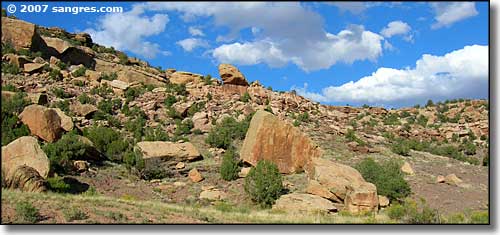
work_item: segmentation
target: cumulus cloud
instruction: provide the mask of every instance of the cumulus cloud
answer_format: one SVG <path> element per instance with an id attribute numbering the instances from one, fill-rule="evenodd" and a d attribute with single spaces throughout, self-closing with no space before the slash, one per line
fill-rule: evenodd
<path id="1" fill-rule="evenodd" d="M 193 36 L 201 36 L 201 37 L 205 36 L 205 35 L 201 29 L 191 26 L 188 29 L 188 30 L 192 37 Z"/>
<path id="2" fill-rule="evenodd" d="M 441 3 L 431 3 L 431 7 L 435 10 L 435 15 L 434 19 L 437 21 L 431 26 L 432 29 L 436 29 L 444 27 L 449 27 L 455 23 L 463 20 L 477 15 L 478 13 L 475 7 L 475 2 L 445 2 Z"/>
<path id="3" fill-rule="evenodd" d="M 215 27 L 225 27 L 229 29 L 227 35 L 218 35 L 217 41 L 225 43 L 212 50 L 212 56 L 219 62 L 223 62 L 244 65 L 251 65 L 259 63 L 265 63 L 272 67 L 281 66 L 292 63 L 307 71 L 326 69 L 339 62 L 350 63 L 359 60 L 376 60 L 382 53 L 382 35 L 365 30 L 363 26 L 351 26 L 337 34 L 333 34 L 325 31 L 323 19 L 320 15 L 296 2 L 204 2 L 188 3 L 171 2 L 167 3 L 145 3 L 136 5 L 137 9 L 142 10 L 146 9 L 154 11 L 177 11 L 181 13 L 184 20 L 189 21 L 201 17 L 212 17 Z M 253 39 L 246 41 L 233 42 L 243 29 L 252 29 Z"/>
<path id="4" fill-rule="evenodd" d="M 405 35 L 409 33 L 411 29 L 411 28 L 407 23 L 400 21 L 393 21 L 389 23 L 388 23 L 387 27 L 383 28 L 380 33 L 382 35 L 387 38 L 389 38 L 395 35 Z"/>
<path id="5" fill-rule="evenodd" d="M 90 28 L 83 31 L 89 33 L 94 41 L 100 44 L 108 46 L 112 46 L 120 50 L 127 50 L 147 58 L 153 58 L 159 53 L 163 53 L 158 44 L 147 41 L 146 38 L 150 36 L 157 35 L 165 30 L 165 26 L 169 21 L 168 15 L 164 14 L 156 14 L 150 17 L 143 15 L 143 11 L 132 10 L 128 12 L 107 14 L 102 18 L 98 20 L 95 28 Z"/>
<path id="6" fill-rule="evenodd" d="M 195 38 L 186 38 L 188 39 L 181 40 L 175 43 L 181 46 L 185 51 L 190 52 L 199 47 L 208 47 L 209 45 L 207 41 L 201 39 Z"/>
<path id="7" fill-rule="evenodd" d="M 357 81 L 352 81 L 339 86 L 332 86 L 324 88 L 320 93 L 307 91 L 307 84 L 303 87 L 293 87 L 299 94 L 320 102 L 338 102 L 378 104 L 395 105 L 411 105 L 417 103 L 422 103 L 429 99 L 449 99 L 462 97 L 475 98 L 486 98 L 488 94 L 488 46 L 473 45 L 439 56 L 425 54 L 416 63 L 414 68 L 397 69 L 382 67 L 370 75 L 362 78 Z"/>

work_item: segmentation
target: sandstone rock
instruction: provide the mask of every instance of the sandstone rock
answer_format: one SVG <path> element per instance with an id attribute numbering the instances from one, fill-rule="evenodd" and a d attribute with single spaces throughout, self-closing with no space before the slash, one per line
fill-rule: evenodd
<path id="1" fill-rule="evenodd" d="M 247 176 L 251 169 L 251 167 L 243 167 L 238 174 L 239 177 L 244 178 Z"/>
<path id="2" fill-rule="evenodd" d="M 273 210 L 281 210 L 294 213 L 307 212 L 311 213 L 324 212 L 322 213 L 336 212 L 337 209 L 332 202 L 319 196 L 309 194 L 297 193 L 290 193 L 292 194 L 287 194 L 280 197 L 273 206 Z"/>
<path id="3" fill-rule="evenodd" d="M 176 71 L 169 76 L 169 81 L 174 84 L 186 84 L 191 82 L 192 83 L 201 83 L 202 81 L 203 76 L 202 75 L 189 72 L 180 71 Z"/>
<path id="4" fill-rule="evenodd" d="M 80 42 L 84 45 L 86 46 L 90 46 L 92 44 L 92 40 L 91 36 L 87 33 L 79 33 L 74 36 L 74 39 Z"/>
<path id="5" fill-rule="evenodd" d="M 436 183 L 444 183 L 445 181 L 445 177 L 441 175 L 438 175 L 436 179 Z"/>
<path id="6" fill-rule="evenodd" d="M 16 65 L 19 68 L 24 68 L 24 65 L 28 63 L 32 63 L 32 61 L 30 61 L 28 57 L 24 56 L 20 56 L 15 54 L 8 53 L 8 54 L 3 55 L 2 60 L 8 62 L 8 63 Z"/>
<path id="7" fill-rule="evenodd" d="M 73 162 L 73 165 L 78 172 L 82 172 L 87 171 L 90 165 L 87 161 L 79 160 L 77 160 Z"/>
<path id="8" fill-rule="evenodd" d="M 197 112 L 199 113 L 195 113 L 192 118 L 193 124 L 193 129 L 197 129 L 205 133 L 210 131 L 211 130 L 211 126 L 208 118 L 208 114 L 205 112 Z"/>
<path id="9" fill-rule="evenodd" d="M 40 147 L 36 138 L 29 136 L 23 136 L 13 141 L 7 145 L 2 147 L 2 173 L 6 178 L 10 178 L 16 169 L 21 166 L 25 165 L 32 168 L 36 170 L 42 178 L 47 178 L 50 168 L 50 162 L 47 156 Z"/>
<path id="10" fill-rule="evenodd" d="M 85 72 L 85 75 L 89 80 L 94 81 L 99 81 L 101 77 L 101 73 L 99 72 L 98 72 L 91 70 L 87 69 Z"/>
<path id="11" fill-rule="evenodd" d="M 8 178 L 4 178 L 4 175 L 2 175 L 2 186 L 8 188 L 15 189 L 19 189 L 25 192 L 43 192 L 47 191 L 45 180 L 40 175 L 34 168 L 24 165 L 15 168 L 15 169 L 12 173 Z"/>
<path id="12" fill-rule="evenodd" d="M 45 65 L 46 64 L 30 63 L 25 63 L 23 69 L 24 67 L 24 72 L 30 73 L 34 73 L 42 71 Z"/>
<path id="13" fill-rule="evenodd" d="M 187 166 L 186 165 L 184 162 L 180 162 L 176 164 L 175 168 L 178 169 L 183 169 Z"/>
<path id="14" fill-rule="evenodd" d="M 247 87 L 245 86 L 236 85 L 232 84 L 224 84 L 221 86 L 217 88 L 221 89 L 221 94 L 225 96 L 230 97 L 234 95 L 238 95 L 238 98 L 243 95 L 247 92 Z"/>
<path id="15" fill-rule="evenodd" d="M 54 50 L 55 50 L 56 53 L 50 53 L 53 54 L 57 54 L 55 55 L 62 54 L 68 49 L 72 47 L 72 46 L 68 41 L 58 38 L 42 36 L 42 38 L 48 47 Z"/>
<path id="16" fill-rule="evenodd" d="M 323 197 L 324 198 L 328 199 L 334 202 L 343 202 L 343 201 L 332 193 L 325 187 L 319 184 L 319 182 L 315 180 L 309 180 L 308 187 L 307 185 L 306 191 L 307 193 Z"/>
<path id="17" fill-rule="evenodd" d="M 189 171 L 188 176 L 192 182 L 199 182 L 203 180 L 204 179 L 200 172 L 195 168 L 194 168 Z"/>
<path id="18" fill-rule="evenodd" d="M 287 173 L 300 172 L 309 161 L 322 155 L 322 150 L 316 145 L 305 135 L 298 129 L 289 124 L 281 121 L 276 117 L 270 113 L 260 110 L 254 114 L 252 119 L 242 147 L 240 153 L 241 159 L 246 162 L 254 166 L 261 160 L 268 160 L 274 162 L 278 167 L 281 173 Z"/>
<path id="19" fill-rule="evenodd" d="M 124 90 L 128 89 L 129 85 L 127 82 L 125 82 L 118 80 L 114 80 L 110 82 L 110 86 L 114 88 L 118 88 L 119 89 Z"/>
<path id="20" fill-rule="evenodd" d="M 86 119 L 90 119 L 95 112 L 98 111 L 97 107 L 93 106 L 95 105 L 87 104 L 82 104 L 76 103 L 78 104 L 74 104 L 70 105 L 70 110 L 76 114 L 76 115 L 85 117 Z"/>
<path id="21" fill-rule="evenodd" d="M 28 98 L 30 99 L 31 103 L 40 105 L 44 105 L 48 103 L 48 98 L 47 94 L 43 93 L 28 93 Z"/>
<path id="22" fill-rule="evenodd" d="M 450 185 L 459 186 L 463 181 L 454 174 L 450 174 L 445 177 L 445 183 L 449 184 Z"/>
<path id="23" fill-rule="evenodd" d="M 221 200 L 223 200 L 227 198 L 227 195 L 223 192 L 217 189 L 209 189 L 202 191 L 199 196 L 199 199 L 204 199 L 212 201 Z"/>
<path id="24" fill-rule="evenodd" d="M 320 192 L 320 196 L 325 195 L 324 191 L 326 190 L 333 194 L 340 200 L 344 201 L 345 209 L 353 213 L 356 213 L 364 211 L 376 211 L 378 207 L 377 189 L 374 185 L 365 181 L 360 173 L 355 169 L 346 165 L 339 164 L 325 159 L 315 158 L 310 161 L 310 164 L 306 166 L 306 171 L 310 180 L 318 181 L 319 185 L 315 185 L 318 189 L 310 192 Z M 321 191 L 318 188 L 323 187 Z"/>
<path id="25" fill-rule="evenodd" d="M 72 118 L 66 115 L 63 111 L 58 108 L 52 108 L 58 115 L 61 121 L 61 128 L 66 131 L 70 131 L 73 129 L 74 125 Z"/>
<path id="26" fill-rule="evenodd" d="M 225 84 L 231 84 L 235 85 L 248 86 L 248 83 L 243 75 L 235 66 L 228 64 L 220 64 L 218 67 L 220 76 L 224 83 Z"/>
<path id="27" fill-rule="evenodd" d="M 401 167 L 401 171 L 406 174 L 411 175 L 415 174 L 414 173 L 414 172 L 411 166 L 408 162 L 405 161 Z"/>
<path id="28" fill-rule="evenodd" d="M 24 108 L 23 112 L 19 116 L 20 120 L 29 128 L 31 133 L 35 135 L 48 142 L 53 142 L 60 138 L 62 133 L 61 124 L 61 120 L 57 112 L 53 110 L 40 105 L 31 105 Z"/>
<path id="29" fill-rule="evenodd" d="M 2 31 L 2 35 L 1 39 L 3 43 L 11 43 L 13 47 L 17 50 L 22 49 L 35 49 L 38 37 L 40 36 L 36 32 L 36 27 L 34 24 L 20 20 L 6 17 L 1 17 Z"/>
<path id="30" fill-rule="evenodd" d="M 177 181 L 173 183 L 174 186 L 179 187 L 183 187 L 187 185 L 185 182 L 184 182 Z"/>
<path id="31" fill-rule="evenodd" d="M 138 149 L 142 154 L 145 161 L 146 165 L 151 165 L 155 166 L 162 162 L 173 161 L 190 161 L 195 160 L 201 158 L 201 155 L 194 145 L 188 142 L 186 143 L 176 143 L 165 141 L 145 141 L 137 143 Z"/>
<path id="32" fill-rule="evenodd" d="M 380 196 L 378 196 L 379 206 L 382 207 L 387 207 L 390 203 L 389 199 L 385 196 L 378 195 Z"/>

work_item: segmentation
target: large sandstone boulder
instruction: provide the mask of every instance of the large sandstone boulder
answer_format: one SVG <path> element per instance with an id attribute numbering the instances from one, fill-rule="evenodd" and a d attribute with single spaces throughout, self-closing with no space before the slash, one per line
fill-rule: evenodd
<path id="1" fill-rule="evenodd" d="M 308 189 L 307 191 L 334 201 L 343 201 L 346 209 L 350 212 L 355 213 L 366 211 L 376 211 L 378 208 L 378 199 L 376 186 L 365 181 L 360 173 L 355 169 L 351 167 L 330 161 L 325 159 L 316 158 L 311 160 L 309 165 L 306 167 L 306 171 L 310 180 L 318 183 L 309 183 L 316 187 L 316 190 L 312 190 Z M 327 192 L 329 192 L 335 196 L 333 199 Z"/>
<path id="2" fill-rule="evenodd" d="M 244 76 L 235 66 L 228 64 L 220 64 L 218 67 L 220 76 L 224 83 L 225 84 L 231 84 L 235 85 L 248 86 L 248 82 L 246 80 Z"/>
<path id="3" fill-rule="evenodd" d="M 169 81 L 174 84 L 186 84 L 191 82 L 192 83 L 201 83 L 202 81 L 203 76 L 202 75 L 189 72 L 180 71 L 176 71 L 169 76 Z"/>
<path id="4" fill-rule="evenodd" d="M 27 63 L 23 65 L 23 68 L 24 72 L 31 73 L 36 73 L 42 71 L 45 65 L 46 64 L 34 63 Z"/>
<path id="5" fill-rule="evenodd" d="M 57 108 L 51 108 L 57 113 L 61 120 L 61 128 L 66 131 L 70 131 L 73 129 L 74 125 L 72 118 L 65 114 L 61 109 Z"/>
<path id="6" fill-rule="evenodd" d="M 34 24 L 20 20 L 6 17 L 1 17 L 2 31 L 2 35 L 1 39 L 3 43 L 10 43 L 16 50 L 23 49 L 38 49 L 38 43 L 41 41 L 39 36 L 36 31 L 36 27 Z"/>
<path id="7" fill-rule="evenodd" d="M 273 206 L 273 209 L 278 210 L 283 210 L 283 211 L 299 213 L 304 212 L 314 213 L 321 212 L 325 213 L 332 212 L 336 212 L 337 209 L 332 202 L 319 196 L 315 195 L 300 193 L 293 193 L 287 194 L 282 196 L 277 200 Z"/>
<path id="8" fill-rule="evenodd" d="M 163 162 L 169 162 L 190 161 L 198 159 L 202 156 L 201 155 L 194 145 L 188 142 L 184 143 L 177 143 L 165 141 L 145 141 L 137 143 L 138 151 L 139 149 L 142 154 L 146 164 L 153 166 Z"/>
<path id="9" fill-rule="evenodd" d="M 47 108 L 44 106 L 34 104 L 29 106 L 25 107 L 23 111 L 19 116 L 20 120 L 29 128 L 31 133 L 35 135 L 48 142 L 53 142 L 60 138 L 62 133 L 61 120 L 59 116 L 55 110 Z"/>
<path id="10" fill-rule="evenodd" d="M 73 46 L 67 41 L 59 38 L 49 37 L 42 36 L 42 38 L 48 47 L 54 50 L 56 54 L 62 54 L 67 50 Z"/>
<path id="11" fill-rule="evenodd" d="M 2 164 L 2 173 L 8 180 L 13 174 L 17 168 L 24 165 L 35 169 L 42 178 L 46 178 L 48 176 L 50 167 L 50 162 L 48 158 L 39 145 L 37 139 L 33 137 L 29 136 L 23 136 L 13 141 L 7 145 L 2 147 L 2 156 L 1 160 Z"/>
<path id="12" fill-rule="evenodd" d="M 88 68 L 94 68 L 96 65 L 96 61 L 94 60 L 95 54 L 92 49 L 82 46 L 74 46 L 69 42 L 65 40 L 59 38 L 53 37 L 47 37 L 43 36 L 42 39 L 44 41 L 46 54 L 57 57 L 64 62 L 69 64 L 76 65 L 82 64 Z"/>
<path id="13" fill-rule="evenodd" d="M 7 188 L 14 189 L 18 189 L 27 192 L 42 192 L 47 191 L 46 182 L 34 168 L 24 165 L 23 165 L 16 168 L 13 172 L 8 178 L 4 178 L 4 175 L 2 175 L 2 186 Z"/>
<path id="14" fill-rule="evenodd" d="M 76 115 L 85 117 L 86 119 L 90 119 L 94 113 L 98 111 L 97 107 L 93 106 L 95 105 L 87 104 L 82 104 L 76 103 L 78 104 L 74 104 L 70 105 L 70 110 L 76 114 Z"/>
<path id="15" fill-rule="evenodd" d="M 265 111 L 259 110 L 254 115 L 252 119 L 242 147 L 240 153 L 241 159 L 246 162 L 255 166 L 257 162 L 264 159 L 274 162 L 278 167 L 281 173 L 289 173 L 300 172 L 307 163 L 316 158 L 322 155 L 322 150 L 297 128 L 280 120 L 272 114 Z"/>

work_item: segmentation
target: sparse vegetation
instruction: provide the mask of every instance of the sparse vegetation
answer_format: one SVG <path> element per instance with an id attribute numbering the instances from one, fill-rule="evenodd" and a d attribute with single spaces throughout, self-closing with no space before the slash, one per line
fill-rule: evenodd
<path id="1" fill-rule="evenodd" d="M 40 215 L 39 210 L 35 207 L 29 202 L 26 202 L 22 201 L 17 203 L 15 208 L 16 214 L 16 218 L 18 223 L 36 223 L 39 219 Z"/>
<path id="2" fill-rule="evenodd" d="M 274 202 L 281 194 L 283 190 L 282 181 L 282 177 L 277 166 L 273 163 L 265 160 L 262 160 L 257 163 L 256 167 L 252 168 L 245 179 L 244 189 L 253 201 L 258 202 L 262 207 L 267 207 L 271 206 Z"/>
<path id="3" fill-rule="evenodd" d="M 252 115 L 248 115 L 246 119 L 240 122 L 236 121 L 234 118 L 230 117 L 224 118 L 221 123 L 212 128 L 207 137 L 206 141 L 210 146 L 215 147 L 227 149 L 232 145 L 233 140 L 238 139 L 244 139 L 249 126 Z"/>
<path id="4" fill-rule="evenodd" d="M 86 71 L 86 68 L 82 66 L 75 70 L 71 73 L 73 77 L 77 77 L 84 76 Z"/>
<path id="5" fill-rule="evenodd" d="M 53 171 L 57 173 L 68 173 L 72 172 L 72 160 L 83 160 L 88 152 L 90 147 L 89 145 L 82 142 L 80 138 L 75 133 L 70 132 L 60 137 L 62 138 L 53 143 L 47 143 L 43 148 L 44 151 L 49 159 L 51 163 L 50 165 Z"/>
<path id="6" fill-rule="evenodd" d="M 227 181 L 229 181 L 237 179 L 239 171 L 238 162 L 235 158 L 235 153 L 233 149 L 229 149 L 224 153 L 223 158 L 220 169 L 221 178 Z"/>

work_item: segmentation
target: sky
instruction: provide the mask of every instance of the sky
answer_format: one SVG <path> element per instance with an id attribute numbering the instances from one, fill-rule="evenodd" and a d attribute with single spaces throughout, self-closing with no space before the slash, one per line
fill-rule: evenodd
<path id="1" fill-rule="evenodd" d="M 37 2 L 49 6 L 46 12 L 30 13 L 17 11 L 14 15 L 20 19 L 44 26 L 56 26 L 71 32 L 88 32 L 96 43 L 124 51 L 130 56 L 146 60 L 152 65 L 218 77 L 218 63 L 229 63 L 238 67 L 249 82 L 259 80 L 261 84 L 282 91 L 294 90 L 301 95 L 324 104 L 359 106 L 365 104 L 389 108 L 411 106 L 424 103 L 428 100 L 441 101 L 458 98 L 488 99 L 489 29 L 488 19 L 489 15 L 488 2 L 269 2 L 63 2 Z M 123 13 L 70 13 L 50 12 L 53 6 L 123 6 Z M 14 3 L 18 10 L 24 5 L 31 5 L 35 3 L 11 2 L 2 2 L 2 8 Z"/>

